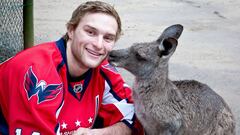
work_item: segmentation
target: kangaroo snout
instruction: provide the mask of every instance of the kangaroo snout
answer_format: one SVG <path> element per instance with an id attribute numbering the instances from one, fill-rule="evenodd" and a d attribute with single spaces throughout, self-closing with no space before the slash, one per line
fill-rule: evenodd
<path id="1" fill-rule="evenodd" d="M 109 54 L 108 59 L 109 63 L 114 66 L 119 66 L 120 62 L 121 64 L 123 59 L 127 59 L 128 57 L 128 53 L 126 51 L 120 50 L 112 50 Z"/>

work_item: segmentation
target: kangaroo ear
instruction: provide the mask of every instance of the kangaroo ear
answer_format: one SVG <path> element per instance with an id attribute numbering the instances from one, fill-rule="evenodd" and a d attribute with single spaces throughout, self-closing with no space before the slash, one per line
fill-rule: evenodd
<path id="1" fill-rule="evenodd" d="M 160 43 L 158 47 L 159 47 L 160 52 L 159 56 L 162 57 L 160 56 L 169 57 L 175 52 L 178 42 L 177 39 L 169 37 L 170 38 L 163 39 L 161 43 Z"/>
<path id="2" fill-rule="evenodd" d="M 183 30 L 183 26 L 179 24 L 174 24 L 176 25 L 173 25 L 167 28 L 163 31 L 161 35 L 158 39 L 157 41 L 160 43 L 163 39 L 170 37 L 177 39 L 181 36 Z"/>

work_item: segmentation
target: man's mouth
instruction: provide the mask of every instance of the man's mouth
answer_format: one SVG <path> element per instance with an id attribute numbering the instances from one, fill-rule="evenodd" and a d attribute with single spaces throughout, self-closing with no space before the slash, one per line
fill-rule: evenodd
<path id="1" fill-rule="evenodd" d="M 88 52 L 89 53 L 95 56 L 101 56 L 102 54 L 95 51 L 91 50 L 87 48 L 86 49 Z"/>

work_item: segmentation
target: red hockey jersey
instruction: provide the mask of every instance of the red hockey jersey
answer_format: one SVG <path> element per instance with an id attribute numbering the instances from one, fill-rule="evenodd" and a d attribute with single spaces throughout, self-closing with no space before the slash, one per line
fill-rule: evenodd
<path id="1" fill-rule="evenodd" d="M 69 75 L 66 60 L 65 40 L 61 39 L 60 40 L 35 46 L 19 53 L 14 57 L 5 62 L 0 65 L 0 134 L 7 134 L 28 135 L 32 134 L 37 135 L 41 134 L 45 135 L 56 134 L 70 134 L 79 127 L 96 128 L 105 127 L 121 121 L 134 130 L 135 134 L 142 134 L 142 129 L 138 122 L 136 121 L 131 96 L 131 91 L 115 68 L 110 65 L 105 61 L 99 66 L 93 69 L 89 69 L 85 74 L 77 78 L 73 78 Z"/>

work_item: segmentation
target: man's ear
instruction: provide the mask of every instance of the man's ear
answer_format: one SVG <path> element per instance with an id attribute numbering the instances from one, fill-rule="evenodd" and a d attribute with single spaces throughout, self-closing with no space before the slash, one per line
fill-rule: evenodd
<path id="1" fill-rule="evenodd" d="M 67 32 L 69 39 L 72 39 L 73 37 L 74 29 L 70 27 L 71 28 L 68 28 Z"/>

